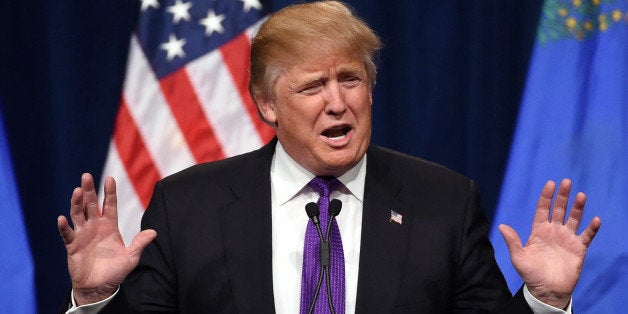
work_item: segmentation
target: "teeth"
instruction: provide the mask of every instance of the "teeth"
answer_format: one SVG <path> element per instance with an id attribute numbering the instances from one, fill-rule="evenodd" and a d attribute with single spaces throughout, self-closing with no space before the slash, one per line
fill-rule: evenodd
<path id="1" fill-rule="evenodd" d="M 345 135 L 339 135 L 341 136 L 332 137 L 328 137 L 329 139 L 334 140 L 339 140 L 344 138 L 345 137 L 347 136 Z"/>

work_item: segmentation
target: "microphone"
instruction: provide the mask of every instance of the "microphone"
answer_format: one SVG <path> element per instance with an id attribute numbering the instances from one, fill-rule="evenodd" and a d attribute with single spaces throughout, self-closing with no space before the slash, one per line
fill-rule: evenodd
<path id="1" fill-rule="evenodd" d="M 329 242 L 330 231 L 333 219 L 340 213 L 342 205 L 341 201 L 337 199 L 332 199 L 329 204 L 328 208 L 329 218 L 325 239 L 326 242 Z"/>
<path id="2" fill-rule="evenodd" d="M 319 214 L 320 214 L 319 208 L 317 204 L 313 202 L 311 202 L 305 205 L 306 212 L 308 216 L 312 221 L 316 229 L 319 236 L 319 243 L 320 241 L 319 249 L 321 261 L 320 262 L 320 267 L 318 280 L 317 285 L 314 296 L 309 308 L 308 313 L 312 314 L 321 288 L 323 277 L 325 271 L 329 265 L 330 248 L 328 243 L 325 242 L 323 236 L 320 226 Z M 325 245 L 326 243 L 326 248 L 325 253 L 323 248 Z M 325 263 L 324 258 L 327 258 Z"/>
<path id="3" fill-rule="evenodd" d="M 331 255 L 331 248 L 329 243 L 329 239 L 332 222 L 335 218 L 340 213 L 342 205 L 341 201 L 337 199 L 332 199 L 329 204 L 328 208 L 329 218 L 328 224 L 326 232 L 325 242 L 329 248 L 327 253 Z M 335 314 L 335 310 L 334 308 L 331 290 L 330 276 L 329 267 L 329 262 L 328 260 L 326 275 L 326 287 L 328 299 L 328 303 L 332 314 Z M 326 257 L 329 259 L 329 256 Z"/>
<path id="4" fill-rule="evenodd" d="M 311 203 L 306 204 L 305 209 L 308 216 L 313 221 L 314 225 L 318 225 L 320 223 L 319 216 L 320 213 L 319 208 L 317 204 L 313 202 L 309 202 Z"/>
<path id="5" fill-rule="evenodd" d="M 336 199 L 332 199 L 330 202 L 328 209 L 330 216 L 334 216 L 332 217 L 338 216 L 340 212 L 342 207 L 342 203 L 340 200 Z"/>

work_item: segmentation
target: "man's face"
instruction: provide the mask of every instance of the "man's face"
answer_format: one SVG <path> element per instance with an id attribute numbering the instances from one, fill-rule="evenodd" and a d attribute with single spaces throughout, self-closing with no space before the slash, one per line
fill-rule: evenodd
<path id="1" fill-rule="evenodd" d="M 275 124 L 277 137 L 288 154 L 297 162 L 315 175 L 330 175 L 339 176 L 357 164 L 366 152 L 370 140 L 372 92 L 363 63 L 360 58 L 340 55 L 329 55 L 325 57 L 311 58 L 288 68 L 280 74 L 274 88 L 275 98 L 265 101 L 257 101 L 266 120 Z"/>

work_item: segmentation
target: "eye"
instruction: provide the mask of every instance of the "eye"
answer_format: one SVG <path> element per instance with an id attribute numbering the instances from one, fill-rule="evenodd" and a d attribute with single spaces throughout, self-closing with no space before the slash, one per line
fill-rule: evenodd
<path id="1" fill-rule="evenodd" d="M 345 78 L 344 78 L 341 83 L 346 87 L 354 87 L 359 85 L 362 81 L 359 77 L 355 76 L 349 76 Z"/>
<path id="2" fill-rule="evenodd" d="M 305 86 L 299 90 L 299 93 L 310 96 L 319 93 L 322 89 L 323 84 L 319 81 L 311 83 Z"/>

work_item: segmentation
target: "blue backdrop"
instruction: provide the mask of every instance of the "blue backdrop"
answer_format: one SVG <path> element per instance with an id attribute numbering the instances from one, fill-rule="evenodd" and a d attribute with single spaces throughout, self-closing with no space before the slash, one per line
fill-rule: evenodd
<path id="1" fill-rule="evenodd" d="M 98 181 L 106 154 L 122 85 L 129 37 L 140 5 L 134 1 L 91 0 L 23 0 L 0 1 L 0 95 L 4 102 L 2 107 L 34 262 L 38 305 L 40 313 L 53 313 L 58 309 L 69 286 L 64 249 L 56 228 L 56 216 L 67 213 L 72 188 L 79 184 L 80 173 L 87 171 L 93 173 Z M 375 94 L 373 142 L 441 163 L 477 180 L 482 191 L 487 214 L 491 217 L 497 200 L 516 119 L 541 5 L 539 1 L 478 1 L 354 0 L 349 2 L 383 38 L 385 45 L 380 62 L 380 69 Z M 277 10 L 292 1 L 267 1 L 267 10 Z"/>
<path id="2" fill-rule="evenodd" d="M 4 296 L 0 302 L 0 306 L 4 311 L 12 313 L 34 313 L 36 307 L 35 299 L 33 262 L 27 237 L 13 172 L 2 115 L 0 111 L 0 199 L 2 203 L 0 210 L 0 246 L 1 253 L 0 258 L 0 295 Z"/>

